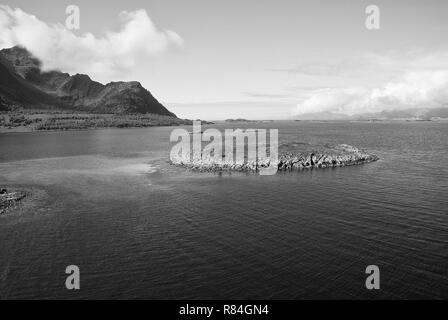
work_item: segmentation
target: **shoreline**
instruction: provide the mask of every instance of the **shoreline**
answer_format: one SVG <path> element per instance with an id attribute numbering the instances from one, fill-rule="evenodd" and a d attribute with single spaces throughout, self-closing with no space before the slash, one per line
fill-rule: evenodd
<path id="1" fill-rule="evenodd" d="M 140 129 L 156 127 L 173 127 L 180 126 L 188 124 L 180 124 L 176 125 L 165 125 L 143 126 L 139 126 L 117 127 L 104 127 L 86 128 L 74 129 L 76 128 L 66 129 L 62 129 L 40 130 L 34 130 L 31 128 L 27 127 L 13 128 L 11 129 L 0 127 L 0 134 L 11 133 L 32 133 L 36 134 L 41 133 L 64 132 L 70 132 L 91 131 L 102 130 L 125 129 Z"/>
<path id="2" fill-rule="evenodd" d="M 18 133 L 41 132 L 74 131 L 105 129 L 139 128 L 158 127 L 166 127 L 186 125 L 192 125 L 192 120 L 157 114 L 107 114 L 78 112 L 70 112 L 57 110 L 51 111 L 34 109 L 30 110 L 0 111 L 0 133 Z M 381 124 L 388 123 L 447 123 L 448 119 L 439 118 L 425 121 L 419 119 L 371 120 L 295 120 L 291 119 L 277 120 L 257 120 L 233 119 L 209 121 L 201 120 L 203 124 L 226 124 L 233 125 L 237 124 L 246 125 L 257 123 L 288 122 L 303 123 L 322 123 L 333 122 Z"/>
<path id="3" fill-rule="evenodd" d="M 19 112 L 4 112 L 0 113 L 0 133 L 7 133 L 42 132 L 91 130 L 113 128 L 140 128 L 166 126 L 192 125 L 192 121 L 190 120 L 155 114 L 102 114 L 80 113 L 52 112 L 40 112 L 36 111 L 31 113 Z"/>

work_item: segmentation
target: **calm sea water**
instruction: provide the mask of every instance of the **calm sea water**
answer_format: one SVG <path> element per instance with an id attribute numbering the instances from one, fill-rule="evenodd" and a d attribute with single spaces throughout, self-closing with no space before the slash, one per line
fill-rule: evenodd
<path id="1" fill-rule="evenodd" d="M 279 128 L 281 142 L 346 143 L 365 148 L 381 157 L 380 161 L 360 166 L 264 176 L 239 174 L 225 175 L 191 172 L 167 164 L 170 147 L 169 134 L 173 128 L 124 129 L 66 132 L 0 134 L 0 186 L 28 188 L 34 194 L 21 213 L 0 217 L 0 298 L 104 298 L 209 299 L 398 298 L 448 298 L 448 124 L 431 122 L 413 123 L 352 123 L 274 122 L 255 126 Z M 364 286 L 366 265 L 379 265 L 381 273 L 381 291 L 367 291 Z M 81 291 L 65 290 L 65 266 L 76 264 L 81 268 Z"/>

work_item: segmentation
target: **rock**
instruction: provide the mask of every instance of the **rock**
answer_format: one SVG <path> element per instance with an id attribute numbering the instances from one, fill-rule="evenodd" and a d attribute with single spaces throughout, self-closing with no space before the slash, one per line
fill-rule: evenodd
<path id="1" fill-rule="evenodd" d="M 0 214 L 6 213 L 5 212 L 9 209 L 15 207 L 20 201 L 26 197 L 26 196 L 25 192 L 18 191 L 16 192 L 8 192 L 5 188 L 1 188 L 3 189 L 0 189 Z"/>
<path id="2" fill-rule="evenodd" d="M 355 147 L 344 144 L 331 147 L 327 145 L 323 146 L 309 146 L 308 144 L 304 150 L 297 150 L 292 153 L 290 149 L 292 146 L 297 147 L 299 144 L 288 144 L 286 149 L 279 153 L 277 164 L 278 171 L 299 171 L 304 169 L 317 168 L 324 168 L 362 164 L 378 160 L 377 155 L 369 154 Z M 217 163 L 213 158 L 205 157 L 203 159 L 192 161 L 188 158 L 179 157 L 172 160 L 172 164 L 182 166 L 193 170 L 206 171 L 231 171 L 254 172 L 258 171 L 262 168 L 267 168 L 271 163 L 270 158 L 264 159 L 260 158 L 255 161 L 246 161 L 235 163 L 228 161 L 223 158 L 221 162 Z M 304 148 L 305 144 L 300 144 Z"/>

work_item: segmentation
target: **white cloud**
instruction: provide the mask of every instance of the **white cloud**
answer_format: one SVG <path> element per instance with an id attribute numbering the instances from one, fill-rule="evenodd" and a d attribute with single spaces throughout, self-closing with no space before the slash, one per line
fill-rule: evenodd
<path id="1" fill-rule="evenodd" d="M 370 72 L 376 65 L 376 72 L 386 74 L 391 79 L 374 87 L 360 86 L 352 86 L 337 88 L 326 88 L 313 90 L 297 107 L 296 114 L 301 115 L 313 113 L 330 113 L 347 115 L 351 116 L 366 113 L 378 113 L 384 111 L 396 111 L 419 108 L 443 108 L 448 107 L 448 66 L 447 59 L 448 55 L 445 51 L 424 55 L 414 53 L 390 56 L 371 56 L 369 67 Z M 375 75 L 367 71 L 366 76 Z"/>
<path id="2" fill-rule="evenodd" d="M 42 61 L 44 70 L 51 70 L 55 69 L 73 73 L 85 73 L 91 75 L 96 79 L 106 80 L 111 77 L 123 74 L 138 66 L 143 59 L 162 53 L 171 46 L 182 46 L 182 38 L 173 31 L 157 29 L 145 10 L 139 10 L 131 12 L 123 12 L 119 15 L 123 25 L 118 32 L 107 32 L 101 37 L 97 37 L 89 32 L 79 35 L 67 29 L 61 24 L 47 24 L 36 17 L 19 9 L 12 9 L 8 6 L 0 5 L 0 47 L 5 48 L 20 45 L 26 48 L 34 55 Z"/>

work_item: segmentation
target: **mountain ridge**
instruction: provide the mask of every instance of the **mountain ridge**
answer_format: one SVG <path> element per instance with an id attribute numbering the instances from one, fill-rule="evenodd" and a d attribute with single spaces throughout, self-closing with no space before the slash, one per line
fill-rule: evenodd
<path id="1" fill-rule="evenodd" d="M 92 80 L 88 75 L 82 74 L 71 75 L 60 71 L 42 71 L 40 61 L 24 48 L 17 46 L 12 48 L 0 50 L 0 108 L 6 109 L 8 105 L 26 109 L 41 109 L 77 111 L 91 113 L 136 114 L 156 114 L 178 118 L 165 107 L 146 89 L 137 81 L 126 82 L 122 81 L 112 82 L 105 84 Z"/>

